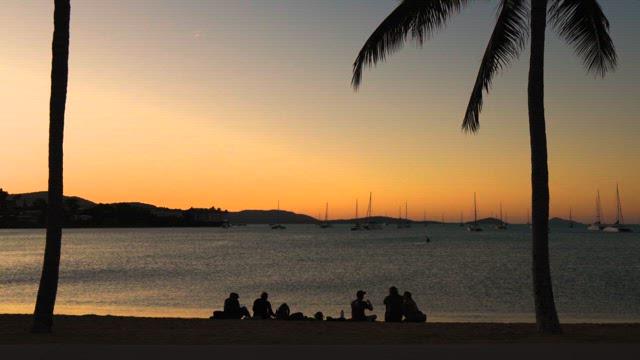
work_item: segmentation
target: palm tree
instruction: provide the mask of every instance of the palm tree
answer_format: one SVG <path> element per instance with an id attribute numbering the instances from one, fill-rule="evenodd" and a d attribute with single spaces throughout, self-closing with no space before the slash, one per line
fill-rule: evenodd
<path id="1" fill-rule="evenodd" d="M 609 71 L 615 68 L 617 57 L 609 32 L 609 23 L 596 0 L 501 0 L 496 24 L 481 62 L 479 71 L 462 124 L 462 130 L 475 133 L 479 130 L 479 117 L 483 102 L 483 92 L 488 92 L 495 74 L 510 64 L 521 52 L 530 33 L 530 63 L 528 89 L 529 121 L 530 132 L 533 227 L 532 266 L 536 320 L 539 331 L 546 333 L 559 333 L 561 330 L 554 302 L 549 263 L 548 234 L 549 200 L 546 133 L 544 109 L 544 68 L 545 34 L 548 14 L 551 23 L 562 38 L 575 48 L 576 54 L 581 57 L 588 71 L 603 76 Z M 422 44 L 435 30 L 444 26 L 449 18 L 470 2 L 469 0 L 403 0 L 372 34 L 359 53 L 353 67 L 352 84 L 356 90 L 361 83 L 363 69 L 374 65 L 401 48 L 409 36 Z"/>
<path id="2" fill-rule="evenodd" d="M 63 135 L 68 76 L 69 36 L 70 30 L 70 0 L 55 0 L 54 21 L 54 29 L 52 47 L 52 61 L 50 107 L 49 150 L 49 173 L 46 242 L 43 265 L 34 313 L 33 332 L 51 332 L 53 321 L 53 314 L 57 292 L 62 234 L 61 230 L 63 211 Z"/>

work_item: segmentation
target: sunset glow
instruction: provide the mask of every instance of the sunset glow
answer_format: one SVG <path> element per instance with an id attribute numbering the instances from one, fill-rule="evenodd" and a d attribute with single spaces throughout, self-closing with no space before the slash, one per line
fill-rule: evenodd
<path id="1" fill-rule="evenodd" d="M 106 1 L 87 0 L 73 3 L 70 69 L 65 136 L 65 194 L 79 196 L 98 202 L 137 201 L 178 208 L 219 206 L 230 210 L 275 208 L 279 199 L 282 209 L 318 216 L 328 201 L 330 218 L 354 217 L 356 198 L 363 214 L 370 191 L 374 196 L 373 214 L 395 216 L 407 200 L 410 218 L 421 220 L 425 211 L 428 219 L 458 221 L 462 211 L 468 220 L 473 208 L 473 192 L 477 192 L 480 217 L 496 214 L 501 201 L 509 221 L 524 221 L 530 201 L 530 162 L 526 91 L 528 53 L 498 79 L 483 108 L 480 133 L 472 136 L 460 131 L 463 113 L 494 18 L 494 4 L 480 2 L 466 10 L 421 50 L 411 46 L 374 71 L 366 72 L 362 89 L 355 93 L 348 84 L 355 51 L 397 2 L 384 0 L 354 1 Z M 636 22 L 640 7 L 634 0 L 603 2 L 620 56 L 620 68 L 603 80 L 587 75 L 571 50 L 551 35 L 548 40 L 546 91 L 552 216 L 568 217 L 570 207 L 576 220 L 588 222 L 593 218 L 595 192 L 601 190 L 605 219 L 615 214 L 615 183 L 619 183 L 626 221 L 640 223 L 639 125 L 640 59 Z M 0 32 L 0 96 L 3 100 L 0 139 L 0 187 L 12 193 L 46 190 L 48 113 L 52 2 L 8 0 L 0 17 L 6 31 Z"/>

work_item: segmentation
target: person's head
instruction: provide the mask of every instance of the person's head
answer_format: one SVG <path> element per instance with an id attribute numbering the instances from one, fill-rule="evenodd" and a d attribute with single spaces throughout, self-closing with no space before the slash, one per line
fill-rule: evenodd
<path id="1" fill-rule="evenodd" d="M 412 294 L 408 291 L 405 291 L 404 294 L 404 298 L 406 299 L 410 299 L 412 298 Z"/>
<path id="2" fill-rule="evenodd" d="M 261 299 L 266 300 L 268 297 L 268 293 L 264 292 L 262 292 L 260 296 Z"/>
<path id="3" fill-rule="evenodd" d="M 290 311 L 290 309 L 287 303 L 283 303 L 279 306 L 278 311 L 282 313 L 287 313 L 287 315 Z"/>
<path id="4" fill-rule="evenodd" d="M 389 289 L 389 294 L 392 295 L 397 295 L 399 294 L 398 290 L 395 286 L 391 286 Z"/>
<path id="5" fill-rule="evenodd" d="M 232 299 L 239 299 L 239 295 L 237 293 L 233 292 L 231 293 L 230 293 L 229 297 Z"/>
<path id="6" fill-rule="evenodd" d="M 366 292 L 362 290 L 358 290 L 356 294 L 357 299 L 361 300 L 363 299 L 365 294 L 366 294 Z"/>

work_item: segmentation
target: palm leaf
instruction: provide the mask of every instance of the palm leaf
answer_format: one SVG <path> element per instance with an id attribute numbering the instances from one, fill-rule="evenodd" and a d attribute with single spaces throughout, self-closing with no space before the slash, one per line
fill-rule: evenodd
<path id="1" fill-rule="evenodd" d="M 528 2 L 524 0 L 502 0 L 500 6 L 499 13 L 494 30 L 491 36 L 483 57 L 475 84 L 473 88 L 462 126 L 464 131 L 476 132 L 479 128 L 479 115 L 482 109 L 483 101 L 483 91 L 488 92 L 495 74 L 503 69 L 514 59 L 518 57 L 528 36 Z"/>
<path id="2" fill-rule="evenodd" d="M 436 30 L 444 26 L 448 18 L 470 0 L 403 0 L 397 8 L 382 22 L 365 43 L 358 55 L 353 65 L 352 85 L 356 90 L 361 83 L 363 70 L 365 66 L 371 67 L 401 48 L 409 35 L 421 44 Z"/>
<path id="3" fill-rule="evenodd" d="M 603 76 L 609 71 L 614 69 L 617 64 L 617 57 L 614 45 L 609 33 L 609 23 L 601 8 L 596 0 L 555 0 L 550 8 L 550 20 L 560 35 L 570 44 L 574 46 L 577 55 L 581 57 L 587 70 L 598 75 Z"/>

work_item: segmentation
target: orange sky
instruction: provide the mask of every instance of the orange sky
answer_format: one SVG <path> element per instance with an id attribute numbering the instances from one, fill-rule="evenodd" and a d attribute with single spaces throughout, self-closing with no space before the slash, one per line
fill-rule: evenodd
<path id="1" fill-rule="evenodd" d="M 358 46 L 396 2 L 375 1 L 369 9 L 361 2 L 335 2 L 330 5 L 290 3 L 296 16 L 283 22 L 280 2 L 190 2 L 176 14 L 166 1 L 147 11 L 127 2 L 75 2 L 72 15 L 71 68 L 65 141 L 65 193 L 101 202 L 140 201 L 169 207 L 218 206 L 232 210 L 274 208 L 279 199 L 282 208 L 317 216 L 329 201 L 331 218 L 353 216 L 355 198 L 364 212 L 369 191 L 374 192 L 374 213 L 394 216 L 408 200 L 410 217 L 421 219 L 425 210 L 429 218 L 457 220 L 461 211 L 471 215 L 473 191 L 477 192 L 481 217 L 497 212 L 500 200 L 510 220 L 523 221 L 529 201 L 529 152 L 526 101 L 526 54 L 509 72 L 498 78 L 481 117 L 482 126 L 479 135 L 466 135 L 458 128 L 490 27 L 492 6 L 477 6 L 468 11 L 422 50 L 409 47 L 372 72 L 367 72 L 362 90 L 355 94 L 349 87 L 350 66 Z M 640 171 L 638 167 L 638 134 L 639 47 L 634 41 L 638 30 L 620 9 L 612 8 L 609 16 L 622 61 L 617 72 L 602 81 L 586 75 L 569 49 L 550 39 L 547 67 L 547 109 L 553 215 L 566 217 L 570 206 L 578 220 L 591 221 L 596 188 L 601 189 L 606 218 L 614 215 L 615 182 L 620 183 L 627 222 L 640 222 Z M 6 30 L 0 34 L 0 97 L 3 101 L 0 129 L 0 186 L 13 193 L 46 190 L 47 139 L 51 25 L 51 7 L 40 1 L 9 1 L 0 18 Z M 319 27 L 323 20 L 331 21 L 329 30 Z"/>

